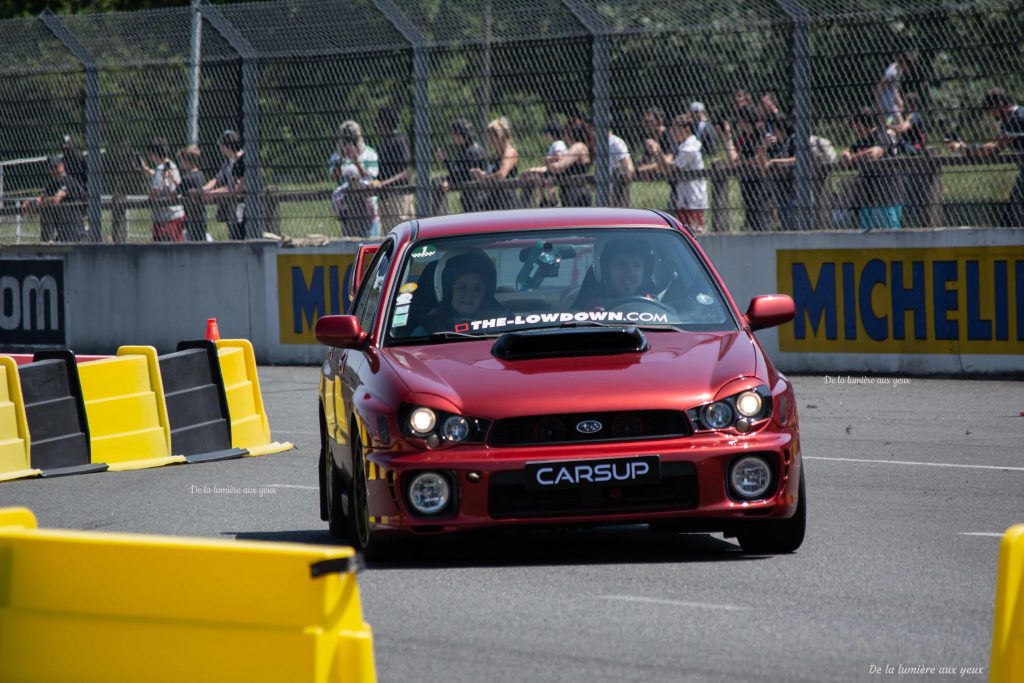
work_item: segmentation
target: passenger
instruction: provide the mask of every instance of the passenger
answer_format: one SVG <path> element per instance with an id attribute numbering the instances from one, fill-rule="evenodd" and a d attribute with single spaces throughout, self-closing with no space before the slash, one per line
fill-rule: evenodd
<path id="1" fill-rule="evenodd" d="M 497 276 L 494 264 L 486 254 L 478 249 L 445 256 L 437 266 L 434 276 L 434 289 L 439 303 L 414 332 L 414 336 L 436 332 L 453 330 L 456 324 L 482 318 L 488 318 L 504 314 L 505 309 L 495 298 Z"/>

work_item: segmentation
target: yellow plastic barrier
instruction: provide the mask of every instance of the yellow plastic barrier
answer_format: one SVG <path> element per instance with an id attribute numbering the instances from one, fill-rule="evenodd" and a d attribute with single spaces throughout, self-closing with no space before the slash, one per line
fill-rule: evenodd
<path id="1" fill-rule="evenodd" d="M 0 356 L 0 481 L 40 475 L 41 470 L 31 468 L 30 438 L 16 361 L 11 357 Z"/>
<path id="2" fill-rule="evenodd" d="M 108 463 L 110 470 L 117 471 L 154 467 L 186 461 L 184 457 L 171 455 L 170 432 L 157 353 L 152 346 L 124 346 L 119 348 L 117 356 L 79 365 L 78 370 L 90 433 L 92 462 Z"/>
<path id="3" fill-rule="evenodd" d="M 294 544 L 190 539 L 130 534 L 37 530 L 34 515 L 23 507 L 0 510 L 0 681 L 15 683 L 175 683 L 188 682 L 247 683 L 372 683 L 376 680 L 370 628 L 363 620 L 351 548 Z"/>
<path id="4" fill-rule="evenodd" d="M 1000 547 L 1000 557 L 997 578 L 990 672 L 990 683 L 1018 683 L 1024 680 L 1024 524 L 1012 526 L 1004 535 Z"/>
<path id="5" fill-rule="evenodd" d="M 231 426 L 232 447 L 246 449 L 251 456 L 263 455 L 280 452 L 294 447 L 292 443 L 272 442 L 269 424 L 263 402 L 252 343 L 247 340 L 235 340 L 220 340 L 216 342 L 229 410 Z"/>

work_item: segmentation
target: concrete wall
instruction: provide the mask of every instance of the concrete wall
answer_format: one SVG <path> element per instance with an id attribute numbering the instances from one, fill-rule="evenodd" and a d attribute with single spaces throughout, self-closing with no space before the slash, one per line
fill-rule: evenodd
<path id="1" fill-rule="evenodd" d="M 753 295 L 797 289 L 799 314 L 803 316 L 803 338 L 795 338 L 793 326 L 759 332 L 758 336 L 779 367 L 787 371 L 927 374 L 968 372 L 982 374 L 1024 373 L 1024 285 L 1024 229 L 938 229 L 863 234 L 858 232 L 710 235 L 699 238 L 743 310 Z M 261 363 L 319 364 L 324 350 L 312 340 L 311 327 L 318 315 L 342 311 L 345 304 L 345 275 L 357 248 L 353 242 L 335 242 L 323 247 L 283 248 L 273 243 L 170 245 L 81 245 L 73 247 L 4 248 L 0 253 L 0 275 L 8 259 L 63 259 L 64 268 L 64 317 L 66 345 L 80 353 L 112 353 L 120 344 L 151 344 L 165 353 L 181 340 L 203 337 L 207 318 L 216 316 L 222 336 L 252 339 Z M 851 272 L 860 279 L 849 287 L 866 287 L 859 303 L 844 300 L 842 275 Z M 936 318 L 959 325 L 959 339 L 945 339 Z M 907 274 L 890 304 L 894 267 Z M 923 304 L 927 311 L 892 311 L 908 299 Z M 0 351 L 27 351 L 31 348 L 12 345 L 9 335 L 0 338 Z M 944 284 L 931 276 L 933 271 L 959 274 Z M 885 338 L 871 339 L 868 327 L 880 336 L 882 319 L 887 327 Z M 865 284 L 865 273 L 883 274 L 881 281 Z M 834 285 L 822 268 L 823 263 L 837 272 Z M 806 273 L 811 289 L 793 284 Z M 904 338 L 899 340 L 896 319 L 903 318 Z M 928 282 L 912 280 L 919 267 Z M 864 309 L 864 296 L 874 302 Z M 828 319 L 840 327 L 830 331 Z M 831 299 L 824 290 L 834 287 Z"/>

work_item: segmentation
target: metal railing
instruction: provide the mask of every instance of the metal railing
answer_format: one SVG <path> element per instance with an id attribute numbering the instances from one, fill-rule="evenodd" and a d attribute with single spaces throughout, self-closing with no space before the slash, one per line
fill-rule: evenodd
<path id="1" fill-rule="evenodd" d="M 148 240 L 154 235 L 145 195 L 152 178 L 139 167 L 161 162 L 146 153 L 156 137 L 165 139 L 172 154 L 195 143 L 204 179 L 237 190 L 239 204 L 218 210 L 215 196 L 182 203 L 215 239 L 320 233 L 338 237 L 380 233 L 401 218 L 477 208 L 470 196 L 495 206 L 579 203 L 677 209 L 700 212 L 708 231 L 864 228 L 864 217 L 896 216 L 900 226 L 1019 225 L 1024 192 L 1019 145 L 987 158 L 958 156 L 942 144 L 947 136 L 979 144 L 999 138 L 1002 123 L 980 107 L 989 88 L 1024 97 L 1024 0 L 978 0 L 952 3 L 909 0 L 731 0 L 725 3 L 574 0 L 385 0 L 274 0 L 264 2 L 103 14 L 43 15 L 0 22 L 0 41 L 8 58 L 0 68 L 0 169 L 0 243 L 38 240 L 44 231 L 38 215 L 17 211 L 24 199 L 57 191 L 48 155 L 63 154 L 65 170 L 84 205 L 81 234 L 95 241 Z M 240 183 L 219 144 L 226 129 L 238 132 L 244 167 Z M 849 149 L 878 149 L 884 160 L 845 165 L 837 156 Z M 567 169 L 547 154 L 557 137 L 567 143 Z M 352 149 L 341 141 L 340 125 L 348 120 L 347 135 L 361 131 Z M 702 132 L 699 153 L 685 144 L 690 132 Z M 37 163 L 12 165 L 3 162 L 28 158 Z"/>

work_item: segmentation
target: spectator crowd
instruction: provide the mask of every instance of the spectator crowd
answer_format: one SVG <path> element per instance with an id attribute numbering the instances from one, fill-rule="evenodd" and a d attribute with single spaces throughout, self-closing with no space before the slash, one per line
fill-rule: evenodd
<path id="1" fill-rule="evenodd" d="M 509 119 L 502 115 L 488 122 L 481 138 L 470 120 L 458 117 L 449 123 L 447 143 L 432 152 L 443 173 L 430 179 L 431 214 L 447 213 L 455 202 L 465 212 L 536 206 L 593 206 L 595 165 L 604 162 L 611 181 L 610 206 L 630 206 L 633 182 L 665 183 L 669 202 L 667 208 L 694 232 L 704 231 L 709 204 L 710 163 L 736 177 L 746 230 L 798 229 L 796 121 L 771 91 L 756 94 L 740 89 L 733 94 L 731 110 L 713 119 L 702 102 L 694 101 L 671 113 L 650 105 L 635 123 L 640 143 L 633 151 L 617 131 L 608 130 L 607 158 L 598 159 L 594 120 L 575 111 L 538 129 L 545 151 L 542 163 L 526 164 Z M 811 133 L 808 139 L 811 162 L 849 171 L 830 191 L 831 225 L 868 231 L 922 224 L 930 181 L 906 158 L 930 156 L 923 100 L 916 92 L 904 92 L 904 83 L 918 66 L 914 54 L 905 51 L 881 72 L 871 101 L 849 115 L 850 146 L 837 155 L 830 140 Z M 344 236 L 379 236 L 415 214 L 411 147 L 397 110 L 386 106 L 378 110 L 369 141 L 359 122 L 347 119 L 338 127 L 336 144 L 327 161 L 327 180 L 332 188 L 330 205 Z M 213 204 L 232 241 L 248 238 L 245 211 L 245 160 L 241 136 L 228 129 L 218 140 L 222 163 L 214 176 L 205 178 L 199 148 L 187 145 L 173 153 L 167 139 L 154 138 L 136 160 L 135 168 L 146 181 L 154 242 L 209 241 L 206 206 Z M 50 178 L 40 195 L 25 204 L 26 210 L 39 212 L 42 241 L 82 241 L 86 178 L 84 159 L 67 136 L 62 153 L 48 158 Z M 975 159 L 991 158 L 1005 150 L 1013 151 L 1020 171 L 1007 203 L 1007 225 L 1024 226 L 1024 112 L 1002 88 L 989 88 L 978 106 L 999 125 L 999 133 L 989 142 L 967 144 L 952 132 L 945 135 L 947 152 Z"/>

